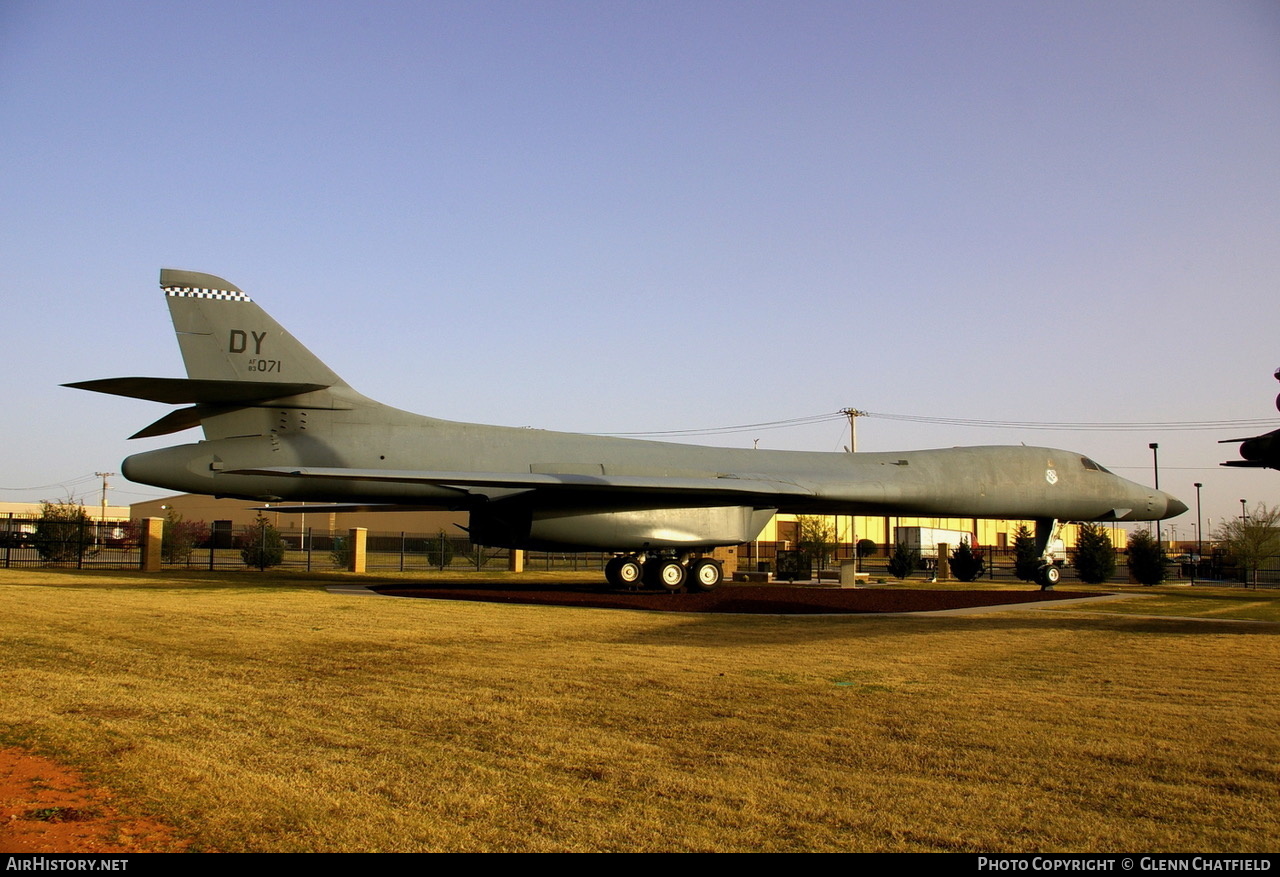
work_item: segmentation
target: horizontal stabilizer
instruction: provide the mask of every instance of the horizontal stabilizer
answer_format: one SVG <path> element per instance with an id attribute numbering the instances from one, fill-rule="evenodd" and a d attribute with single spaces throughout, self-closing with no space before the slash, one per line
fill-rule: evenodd
<path id="1" fill-rule="evenodd" d="M 63 384 L 67 387 L 170 404 L 201 403 L 227 405 L 246 405 L 326 389 L 326 384 L 146 377 L 124 377 Z"/>
<path id="2" fill-rule="evenodd" d="M 228 474 L 359 481 L 374 481 L 429 484 L 443 487 L 466 488 L 472 487 L 527 488 L 584 491 L 624 490 L 667 494 L 709 492 L 722 494 L 813 496 L 813 491 L 797 484 L 772 480 L 731 476 L 715 477 L 675 477 L 522 473 L 498 473 L 326 468 L 266 467 L 236 470 Z"/>
<path id="3" fill-rule="evenodd" d="M 171 434 L 185 430 L 200 425 L 202 418 L 209 413 L 209 409 L 204 406 L 197 405 L 172 411 L 128 438 L 132 439 L 147 438 Z"/>
<path id="4" fill-rule="evenodd" d="M 1222 466 L 1250 468 L 1271 468 L 1267 462 L 1251 460 L 1234 460 L 1221 463 Z"/>

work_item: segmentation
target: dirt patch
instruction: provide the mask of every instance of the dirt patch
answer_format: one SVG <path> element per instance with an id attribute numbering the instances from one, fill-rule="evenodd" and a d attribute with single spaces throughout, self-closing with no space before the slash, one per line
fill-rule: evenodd
<path id="1" fill-rule="evenodd" d="M 1061 591 L 979 591 L 902 588 L 864 588 L 850 589 L 770 585 L 726 585 L 710 593 L 671 594 L 652 592 L 603 591 L 578 584 L 557 586 L 513 587 L 508 584 L 446 585 L 436 586 L 425 584 L 374 588 L 380 595 L 527 604 L 680 612 L 706 612 L 764 614 L 821 614 L 919 612 L 1041 602 L 1099 595 Z"/>
<path id="2" fill-rule="evenodd" d="M 45 758 L 12 748 L 0 749 L 0 853 L 117 854 L 151 852 L 181 852 L 187 848 L 188 841 L 178 839 L 171 828 L 152 820 L 122 815 L 116 804 L 116 797 L 108 790 L 90 785 L 78 772 Z"/>

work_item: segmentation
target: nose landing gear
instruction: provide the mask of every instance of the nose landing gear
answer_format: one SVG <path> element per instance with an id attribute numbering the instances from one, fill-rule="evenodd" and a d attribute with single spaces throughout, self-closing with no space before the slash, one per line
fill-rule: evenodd
<path id="1" fill-rule="evenodd" d="M 1058 559 L 1052 549 L 1062 525 L 1056 519 L 1037 519 L 1035 523 L 1035 533 L 1036 547 L 1040 554 L 1040 563 L 1035 582 L 1045 591 L 1053 590 L 1061 579 L 1061 570 L 1057 563 Z"/>

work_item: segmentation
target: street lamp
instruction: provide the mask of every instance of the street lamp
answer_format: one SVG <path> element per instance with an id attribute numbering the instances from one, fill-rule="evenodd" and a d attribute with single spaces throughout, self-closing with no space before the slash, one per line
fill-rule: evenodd
<path id="1" fill-rule="evenodd" d="M 1153 453 L 1154 485 L 1156 490 L 1159 490 L 1158 450 L 1159 445 L 1153 442 L 1148 444 Z M 1158 518 L 1155 525 L 1157 548 L 1159 548 L 1161 543 L 1161 537 L 1160 522 Z"/>
<path id="2" fill-rule="evenodd" d="M 1197 533 L 1197 546 L 1196 559 L 1192 567 L 1192 581 L 1194 584 L 1196 577 L 1196 573 L 1203 556 L 1203 549 L 1202 545 L 1203 537 L 1203 533 L 1201 513 L 1201 493 L 1202 483 L 1198 482 L 1193 484 L 1196 489 L 1197 509 L 1196 531 Z"/>
<path id="3" fill-rule="evenodd" d="M 1247 519 L 1246 500 L 1242 498 L 1239 501 L 1242 507 L 1242 522 L 1247 524 Z"/>

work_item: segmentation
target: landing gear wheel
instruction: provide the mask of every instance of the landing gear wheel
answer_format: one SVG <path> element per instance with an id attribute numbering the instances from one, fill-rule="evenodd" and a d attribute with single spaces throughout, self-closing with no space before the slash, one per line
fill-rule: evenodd
<path id="1" fill-rule="evenodd" d="M 1050 565 L 1043 568 L 1040 572 L 1038 578 L 1041 586 L 1043 590 L 1052 590 L 1061 578 L 1061 571 L 1056 565 Z"/>
<path id="2" fill-rule="evenodd" d="M 645 577 L 646 583 L 672 593 L 682 590 L 687 578 L 687 569 L 677 560 L 660 560 L 651 561 L 645 565 Z"/>
<path id="3" fill-rule="evenodd" d="M 642 576 L 642 570 L 640 565 L 634 557 L 624 556 L 619 556 L 611 559 L 605 566 L 605 573 L 606 579 L 611 586 L 621 588 L 635 588 Z"/>
<path id="4" fill-rule="evenodd" d="M 611 582 L 621 587 L 628 588 L 635 588 L 642 579 L 643 571 L 638 561 L 633 557 L 628 556 L 613 559 L 610 564 L 616 564 Z M 608 577 L 608 567 L 606 567 L 606 574 Z"/>
<path id="5" fill-rule="evenodd" d="M 692 565 L 689 574 L 692 589 L 704 592 L 708 592 L 717 588 L 723 582 L 723 572 L 720 562 L 707 558 L 696 560 Z"/>

